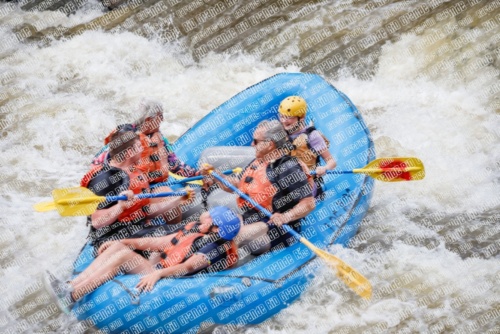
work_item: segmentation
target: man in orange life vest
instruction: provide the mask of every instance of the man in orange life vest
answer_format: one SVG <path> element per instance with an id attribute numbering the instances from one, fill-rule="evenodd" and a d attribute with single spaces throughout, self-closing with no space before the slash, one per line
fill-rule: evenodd
<path id="1" fill-rule="evenodd" d="M 62 282 L 48 272 L 45 278 L 45 283 L 61 309 L 68 313 L 76 301 L 113 278 L 122 270 L 126 273 L 143 275 L 136 288 L 147 291 L 152 290 L 159 279 L 166 277 L 177 277 L 197 273 L 203 270 L 207 272 L 214 272 L 224 270 L 234 266 L 238 261 L 238 253 L 236 244 L 233 240 L 240 230 L 241 218 L 228 208 L 219 206 L 211 209 L 200 216 L 199 223 L 193 222 L 189 223 L 177 233 L 162 237 L 150 238 L 128 239 L 117 241 L 110 241 L 102 244 L 98 251 L 99 255 L 79 276 L 67 283 Z M 140 250 L 153 253 L 148 260 L 133 250 Z"/>
<path id="2" fill-rule="evenodd" d="M 150 192 L 148 179 L 137 164 L 141 158 L 142 146 L 138 135 L 132 131 L 116 131 L 111 137 L 109 153 L 111 157 L 108 162 L 89 171 L 82 179 L 81 186 L 89 188 L 97 195 L 105 196 L 112 195 L 127 195 L 128 201 L 108 202 L 101 203 L 95 213 L 90 216 L 91 228 L 89 237 L 97 247 L 106 241 L 142 236 L 153 233 L 158 233 L 165 235 L 167 231 L 161 231 L 165 222 L 169 223 L 180 215 L 179 206 L 191 203 L 194 192 L 187 188 L 188 195 L 183 197 L 171 197 L 148 199 L 136 199 L 134 195 Z M 152 192 L 164 192 L 171 191 L 169 187 L 157 187 Z"/>
<path id="3" fill-rule="evenodd" d="M 223 177 L 273 214 L 269 219 L 257 209 L 241 198 L 236 199 L 243 216 L 244 224 L 236 240 L 239 247 L 249 246 L 248 251 L 255 255 L 265 252 L 278 245 L 288 246 L 297 241 L 280 226 L 286 223 L 295 230 L 300 232 L 300 220 L 315 209 L 315 204 L 312 192 L 313 182 L 306 166 L 298 159 L 287 154 L 290 149 L 287 134 L 281 124 L 276 121 L 264 121 L 259 124 L 254 132 L 252 145 L 255 149 L 256 159 L 251 162 L 238 177 L 232 176 Z M 201 170 L 202 174 L 206 176 L 208 183 L 213 181 L 210 172 L 214 167 L 206 163 Z M 221 184 L 220 185 L 225 191 L 232 192 L 230 189 Z"/>

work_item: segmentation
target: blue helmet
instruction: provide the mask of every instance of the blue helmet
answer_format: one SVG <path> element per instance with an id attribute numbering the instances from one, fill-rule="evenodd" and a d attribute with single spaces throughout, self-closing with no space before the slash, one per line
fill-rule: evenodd
<path id="1" fill-rule="evenodd" d="M 214 226 L 219 226 L 219 234 L 222 239 L 227 240 L 233 240 L 239 232 L 240 228 L 240 219 L 232 210 L 227 207 L 223 206 L 217 206 L 208 211 L 212 219 Z"/>

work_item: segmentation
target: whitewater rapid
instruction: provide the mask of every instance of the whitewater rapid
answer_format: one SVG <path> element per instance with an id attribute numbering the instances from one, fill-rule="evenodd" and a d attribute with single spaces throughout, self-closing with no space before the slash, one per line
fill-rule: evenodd
<path id="1" fill-rule="evenodd" d="M 436 59 L 424 58 L 426 49 L 416 53 L 414 47 L 427 36 L 406 35 L 395 41 L 387 41 L 380 51 L 372 77 L 359 79 L 347 68 L 338 76 L 325 78 L 353 101 L 370 129 L 378 156 L 416 156 L 426 164 L 426 179 L 417 182 L 377 183 L 370 209 L 350 248 L 332 247 L 331 251 L 369 278 L 374 288 L 374 299 L 369 302 L 360 299 L 340 283 L 330 269 L 320 266 L 317 277 L 299 300 L 277 316 L 256 327 L 242 330 L 249 333 L 499 333 L 500 297 L 499 225 L 500 215 L 500 120 L 494 101 L 498 75 L 496 68 L 478 68 L 469 77 L 457 78 L 456 71 L 440 67 L 438 76 L 433 74 L 432 67 Z M 172 142 L 207 113 L 245 88 L 277 73 L 300 70 L 296 65 L 278 66 L 246 53 L 224 54 L 211 53 L 199 61 L 194 60 L 181 41 L 166 43 L 127 32 L 89 31 L 70 39 L 54 40 L 49 46 L 41 47 L 12 39 L 0 45 L 1 121 L 0 205 L 2 210 L 0 244 L 1 281 L 0 326 L 12 331 L 19 329 L 30 333 L 71 331 L 73 323 L 52 306 L 41 284 L 42 273 L 48 269 L 63 277 L 70 275 L 72 263 L 83 245 L 88 231 L 84 217 L 61 217 L 56 213 L 37 213 L 31 208 L 34 203 L 49 200 L 52 189 L 77 185 L 104 138 L 116 125 L 136 119 L 138 106 L 144 97 L 162 101 L 166 111 L 161 130 Z M 60 13 L 29 13 L 18 10 L 1 19 L 0 36 L 11 36 L 12 26 L 27 22 L 41 28 L 48 26 L 73 26 L 101 15 L 96 9 L 88 8 L 68 17 Z M 452 58 L 462 59 L 467 48 L 460 48 Z"/>

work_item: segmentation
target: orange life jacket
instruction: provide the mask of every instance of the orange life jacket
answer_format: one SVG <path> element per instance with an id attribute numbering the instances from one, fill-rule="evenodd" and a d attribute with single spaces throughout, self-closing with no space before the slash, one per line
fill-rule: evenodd
<path id="1" fill-rule="evenodd" d="M 120 169 L 115 167 L 111 167 L 126 173 L 128 177 L 128 188 L 122 190 L 132 190 L 134 194 L 141 194 L 145 189 L 149 189 L 149 183 L 139 168 L 133 168 L 132 170 L 126 169 Z M 142 208 L 150 203 L 150 199 L 136 199 L 133 205 L 126 209 L 119 215 L 117 220 L 123 223 L 134 222 L 139 220 L 145 218 L 145 214 Z M 88 188 L 90 181 L 100 173 L 104 167 L 110 165 L 100 165 L 95 167 L 85 174 L 81 181 L 80 186 Z M 117 192 L 111 195 L 118 195 Z"/>
<path id="2" fill-rule="evenodd" d="M 258 161 L 256 158 L 245 170 L 240 180 L 238 188 L 259 204 L 271 212 L 273 212 L 273 199 L 276 194 L 278 189 L 274 186 L 275 180 L 270 180 L 267 173 L 269 162 Z M 301 161 L 297 159 L 297 161 L 306 175 L 309 183 L 312 188 L 314 183 L 312 175 L 310 175 L 306 165 Z M 238 196 L 237 201 L 238 206 L 240 209 L 251 208 L 255 208 L 250 203 Z M 282 161 L 287 161 L 290 157 L 285 156 L 279 159 Z M 270 170 L 271 174 L 274 171 Z"/>
<path id="3" fill-rule="evenodd" d="M 183 263 L 193 255 L 197 251 L 194 246 L 197 240 L 207 235 L 207 234 L 196 232 L 189 232 L 189 229 L 193 228 L 197 223 L 191 223 L 177 233 L 175 237 L 171 240 L 172 245 L 166 247 L 163 252 L 160 262 L 164 268 L 166 268 Z M 233 240 L 223 244 L 225 247 L 227 264 L 226 269 L 234 266 L 238 261 L 237 247 Z"/>
<path id="4" fill-rule="evenodd" d="M 317 131 L 313 126 L 307 128 L 305 132 L 299 135 L 294 139 L 292 143 L 294 147 L 293 151 L 289 154 L 296 157 L 305 163 L 310 170 L 314 170 L 319 162 L 320 152 L 316 152 L 309 143 L 309 136 L 313 131 Z M 326 142 L 328 148 L 330 143 L 326 137 L 320 132 L 319 133 Z"/>
<path id="5" fill-rule="evenodd" d="M 161 134 L 157 133 L 161 139 L 159 142 L 155 142 L 152 138 L 142 133 L 139 133 L 139 137 L 142 145 L 143 150 L 141 154 L 141 158 L 140 165 L 147 173 L 149 182 L 154 183 L 163 182 L 167 180 L 169 176 L 169 168 L 168 164 L 162 163 L 162 158 L 164 159 L 167 154 L 167 150 Z"/>
<path id="6" fill-rule="evenodd" d="M 273 197 L 277 192 L 277 190 L 267 175 L 267 166 L 270 163 L 255 159 L 244 172 L 240 180 L 238 188 L 263 207 L 271 212 L 273 211 L 272 204 Z M 253 206 L 248 202 L 240 197 L 237 197 L 237 204 L 240 209 L 249 208 L 253 208 Z"/>

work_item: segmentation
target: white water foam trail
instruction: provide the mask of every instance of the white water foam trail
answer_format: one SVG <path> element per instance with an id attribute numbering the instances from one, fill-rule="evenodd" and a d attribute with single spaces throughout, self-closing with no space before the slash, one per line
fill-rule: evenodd
<path id="1" fill-rule="evenodd" d="M 480 320 L 472 315 L 479 311 L 495 310 L 498 305 L 498 286 L 492 272 L 498 271 L 498 265 L 488 260 L 474 259 L 464 262 L 455 254 L 441 247 L 432 250 L 397 243 L 392 250 L 377 259 L 373 256 L 361 257 L 352 250 L 334 248 L 335 253 L 368 276 L 374 286 L 374 296 L 372 301 L 364 301 L 340 284 L 331 271 L 325 268 L 301 300 L 291 306 L 275 318 L 271 323 L 256 329 L 247 330 L 247 333 L 259 333 L 263 331 L 269 333 L 425 333 L 441 332 L 445 329 L 454 332 L 463 329 L 465 333 L 479 333 L 482 326 L 488 328 L 492 318 L 484 317 Z M 376 263 L 370 271 L 365 263 Z M 463 274 L 471 271 L 470 275 Z"/>
<path id="2" fill-rule="evenodd" d="M 412 198 L 413 205 L 427 208 L 431 211 L 462 212 L 463 210 L 486 205 L 485 209 L 490 209 L 499 205 L 498 185 L 495 181 L 499 180 L 500 144 L 499 119 L 495 111 L 488 108 L 487 102 L 481 95 L 483 89 L 469 90 L 464 87 L 456 87 L 451 80 L 435 82 L 417 78 L 418 72 L 415 64 L 419 56 L 407 57 L 405 62 L 394 65 L 391 57 L 407 45 L 403 42 L 385 47 L 380 61 L 380 66 L 376 76 L 370 81 L 360 81 L 352 78 L 341 80 L 336 84 L 348 94 L 362 110 L 365 120 L 373 130 L 378 156 L 396 156 L 407 155 L 420 157 L 426 166 L 426 179 L 419 182 L 392 184 L 379 184 L 379 188 L 389 188 L 395 196 L 406 197 L 410 194 L 420 195 Z M 416 36 L 408 36 L 409 43 L 415 43 Z M 494 82 L 486 82 L 485 87 Z"/>

